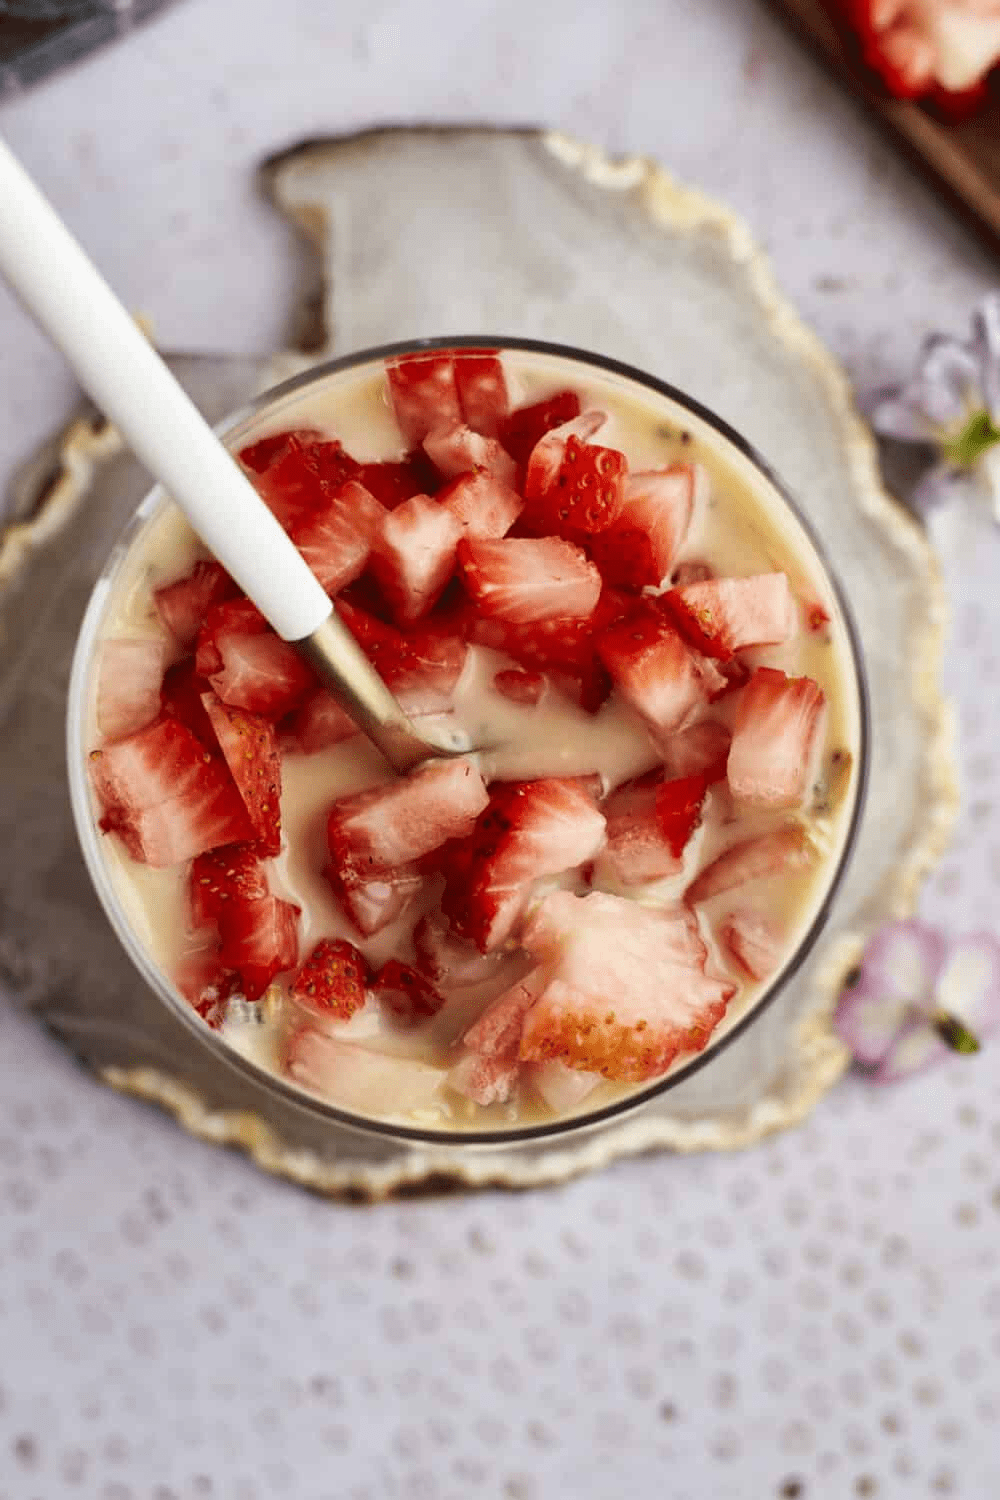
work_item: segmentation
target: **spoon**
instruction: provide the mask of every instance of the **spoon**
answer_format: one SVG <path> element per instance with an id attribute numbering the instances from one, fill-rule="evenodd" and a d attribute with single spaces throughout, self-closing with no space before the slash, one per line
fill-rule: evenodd
<path id="1" fill-rule="evenodd" d="M 278 633 L 302 653 L 342 707 L 400 775 L 431 757 L 448 757 L 470 752 L 459 736 L 435 738 L 418 732 L 342 621 L 332 603 L 288 536 L 46 199 L 0 139 L 0 269 L 26 307 L 65 356 L 93 400 L 127 440 L 136 455 L 183 510 L 195 531 Z"/>

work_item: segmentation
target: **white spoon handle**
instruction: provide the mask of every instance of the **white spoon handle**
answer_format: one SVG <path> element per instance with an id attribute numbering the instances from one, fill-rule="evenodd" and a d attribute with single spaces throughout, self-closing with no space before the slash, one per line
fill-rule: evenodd
<path id="1" fill-rule="evenodd" d="M 331 613 L 331 602 L 289 538 L 70 233 L 10 152 L 0 140 L 0 267 L 26 306 L 65 355 L 86 390 L 123 435 L 139 458 L 182 508 L 201 538 L 284 639 L 296 641 L 312 634 Z"/>

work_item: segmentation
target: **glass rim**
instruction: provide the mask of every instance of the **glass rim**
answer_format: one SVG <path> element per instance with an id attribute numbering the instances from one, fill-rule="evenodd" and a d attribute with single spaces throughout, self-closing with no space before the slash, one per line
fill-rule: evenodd
<path id="1" fill-rule="evenodd" d="M 714 1041 L 675 1068 L 602 1107 L 542 1123 L 484 1128 L 436 1128 L 359 1115 L 313 1094 L 243 1055 L 203 1020 L 151 958 L 129 922 L 103 856 L 92 807 L 83 734 L 94 642 L 116 575 L 140 531 L 170 498 L 158 482 L 151 488 L 124 526 L 97 577 L 82 619 L 72 661 L 67 706 L 67 765 L 73 818 L 84 859 L 104 914 L 133 964 L 156 995 L 218 1060 L 295 1108 L 361 1134 L 408 1144 L 486 1149 L 541 1144 L 594 1130 L 634 1113 L 696 1074 L 743 1034 L 780 995 L 811 954 L 823 930 L 855 849 L 867 794 L 871 729 L 867 677 L 855 620 L 837 574 L 816 531 L 772 466 L 743 435 L 709 408 L 671 384 L 618 359 L 550 341 L 482 334 L 400 340 L 355 351 L 314 365 L 266 389 L 212 426 L 221 439 L 284 398 L 333 375 L 403 355 L 453 350 L 506 350 L 556 356 L 613 374 L 665 398 L 704 423 L 748 461 L 788 509 L 812 547 L 838 607 L 848 641 L 857 698 L 859 736 L 854 801 L 839 858 L 807 930 L 786 962 L 741 1018 Z"/>

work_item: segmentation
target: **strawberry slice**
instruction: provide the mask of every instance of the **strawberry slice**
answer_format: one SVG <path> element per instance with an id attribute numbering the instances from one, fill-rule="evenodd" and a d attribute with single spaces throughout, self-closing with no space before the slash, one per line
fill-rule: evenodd
<path id="1" fill-rule="evenodd" d="M 588 412 L 543 437 L 530 456 L 525 479 L 525 509 L 519 525 L 535 536 L 557 535 L 576 540 L 604 531 L 617 520 L 623 503 L 623 483 L 628 463 L 623 453 L 585 441 L 604 421 L 603 413 Z"/>
<path id="2" fill-rule="evenodd" d="M 702 811 L 708 783 L 702 775 L 696 775 L 663 782 L 657 789 L 655 801 L 656 815 L 670 848 L 676 857 L 680 857 L 695 829 L 701 822 Z"/>
<path id="3" fill-rule="evenodd" d="M 708 718 L 700 719 L 681 731 L 655 739 L 662 754 L 665 772 L 669 780 L 693 776 L 702 776 L 708 786 L 725 778 L 731 741 L 730 731 L 719 721 Z"/>
<path id="4" fill-rule="evenodd" d="M 261 853 L 270 856 L 279 854 L 281 846 L 281 762 L 275 730 L 270 722 L 259 715 L 228 706 L 211 693 L 205 693 L 202 702 L 228 766 L 246 807 Z"/>
<path id="5" fill-rule="evenodd" d="M 463 540 L 458 547 L 458 558 L 464 586 L 482 613 L 517 625 L 544 619 L 570 619 L 591 616 L 602 592 L 600 575 L 580 549 L 566 540 L 551 538 L 507 538 L 496 541 Z"/>
<path id="6" fill-rule="evenodd" d="M 231 899 L 220 911 L 219 920 L 220 944 L 219 955 L 222 966 L 237 972 L 240 979 L 239 990 L 248 1001 L 259 999 L 276 975 L 295 967 L 298 959 L 297 925 L 300 907 L 272 895 L 252 900 Z"/>
<path id="7" fill-rule="evenodd" d="M 455 376 L 455 362 L 452 354 L 414 353 L 388 361 L 386 369 L 390 402 L 405 440 L 410 447 L 421 443 L 432 428 L 445 422 L 460 423 L 462 416 Z"/>
<path id="8" fill-rule="evenodd" d="M 341 909 L 361 936 L 372 936 L 402 916 L 424 886 L 424 877 L 418 865 L 402 866 L 384 874 L 365 879 L 352 868 L 337 868 L 331 865 L 322 871 Z"/>
<path id="9" fill-rule="evenodd" d="M 414 623 L 427 613 L 442 593 L 454 570 L 456 547 L 462 534 L 461 524 L 451 511 L 426 495 L 416 495 L 385 515 L 381 529 L 372 543 L 371 567 L 396 621 L 404 625 Z"/>
<path id="10" fill-rule="evenodd" d="M 772 831 L 733 843 L 701 871 L 685 892 L 685 902 L 697 904 L 748 882 L 802 869 L 812 862 L 814 853 L 803 827 L 797 824 L 789 824 Z"/>
<path id="11" fill-rule="evenodd" d="M 352 479 L 290 528 L 291 538 L 324 589 L 332 595 L 361 575 L 368 560 L 372 545 L 386 518 L 386 510 L 361 483 Z"/>
<path id="12" fill-rule="evenodd" d="M 480 472 L 488 474 L 502 484 L 513 485 L 516 478 L 517 468 L 515 461 L 496 438 L 484 436 L 463 423 L 440 423 L 432 428 L 423 441 L 423 449 L 440 474 L 448 481 L 463 474 Z"/>
<path id="13" fill-rule="evenodd" d="M 154 604 L 165 626 L 179 643 L 187 649 L 192 648 L 210 606 L 239 597 L 239 589 L 228 573 L 215 561 L 202 560 L 196 563 L 191 573 L 153 591 Z"/>
<path id="14" fill-rule="evenodd" d="M 806 796 L 812 754 L 819 738 L 825 710 L 825 697 L 817 683 L 808 677 L 788 678 L 783 672 L 763 667 L 754 672 L 739 701 L 727 769 L 730 790 L 743 805 L 786 808 L 800 805 Z"/>
<path id="15" fill-rule="evenodd" d="M 175 987 L 212 1029 L 219 1029 L 226 1014 L 226 1002 L 238 987 L 239 979 L 236 974 L 223 968 L 219 959 L 218 941 L 215 933 L 208 932 L 194 936 L 195 946 L 189 948 L 180 956 L 171 973 Z"/>
<path id="16" fill-rule="evenodd" d="M 520 1071 L 518 1058 L 489 1057 L 474 1053 L 466 1053 L 450 1070 L 445 1080 L 448 1088 L 483 1107 L 509 1101 L 515 1092 Z"/>
<path id="17" fill-rule="evenodd" d="M 445 888 L 441 904 L 456 932 L 472 941 L 484 953 L 498 948 L 512 933 L 538 879 L 558 875 L 592 859 L 603 841 L 605 822 L 588 791 L 578 780 L 553 778 L 530 782 L 501 784 L 493 789 L 487 806 L 469 837 L 445 851 Z"/>
<path id="18" fill-rule="evenodd" d="M 435 984 L 456 989 L 478 984 L 492 976 L 497 966 L 497 955 L 482 955 L 474 945 L 456 936 L 440 911 L 433 911 L 424 915 L 417 924 L 413 936 L 417 969 Z"/>
<path id="19" fill-rule="evenodd" d="M 587 1098 L 602 1081 L 599 1074 L 571 1069 L 557 1059 L 549 1062 L 525 1064 L 521 1072 L 531 1088 L 553 1114 L 561 1116 L 571 1113 Z"/>
<path id="20" fill-rule="evenodd" d="M 928 97 L 948 119 L 962 119 L 984 99 L 984 80 L 1000 58 L 1000 11 L 992 0 L 833 0 L 834 7 L 856 32 L 861 42 L 864 63 L 879 75 L 889 92 L 899 99 Z"/>
<path id="21" fill-rule="evenodd" d="M 248 710 L 274 720 L 293 710 L 316 685 L 314 674 L 295 648 L 273 633 L 262 616 L 248 600 L 241 599 L 215 606 L 209 611 L 198 637 L 195 667 L 199 675 L 206 678 L 219 698 L 231 706 Z"/>
<path id="22" fill-rule="evenodd" d="M 511 701 L 527 706 L 536 706 L 543 696 L 546 688 L 546 680 L 543 674 L 516 669 L 505 669 L 496 673 L 493 679 L 494 688 L 502 696 Z"/>
<path id="23" fill-rule="evenodd" d="M 517 1058 L 525 1019 L 530 1009 L 544 989 L 546 974 L 544 967 L 533 970 L 517 983 L 490 1003 L 478 1019 L 467 1031 L 461 1040 L 465 1048 L 484 1057 Z"/>
<path id="24" fill-rule="evenodd" d="M 697 503 L 701 505 L 707 489 L 707 475 L 699 465 L 672 465 L 664 469 L 627 475 L 624 480 L 622 504 L 614 524 L 591 539 L 588 548 L 606 583 L 637 592 L 648 586 L 658 586 L 670 571 L 674 559 L 688 532 Z"/>
<path id="25" fill-rule="evenodd" d="M 515 490 L 485 472 L 462 474 L 437 493 L 436 500 L 454 515 L 462 527 L 463 535 L 471 539 L 497 540 L 503 537 L 515 522 L 523 509 L 523 502 Z"/>
<path id="26" fill-rule="evenodd" d="M 358 732 L 357 726 L 326 689 L 316 689 L 287 721 L 284 727 L 291 748 L 306 754 L 312 754 L 340 743 L 350 738 Z"/>
<path id="27" fill-rule="evenodd" d="M 443 634 L 429 628 L 403 633 L 347 601 L 339 600 L 337 607 L 341 617 L 403 707 L 409 714 L 437 713 L 451 706 L 454 690 L 465 664 L 467 649 L 465 642 L 450 634 Z"/>
<path id="28" fill-rule="evenodd" d="M 266 897 L 269 893 L 266 879 L 255 847 L 247 844 L 235 844 L 204 852 L 193 860 L 189 876 L 189 901 L 193 926 L 197 928 L 218 923 L 222 910 L 232 901 L 251 901 Z"/>
<path id="29" fill-rule="evenodd" d="M 521 466 L 525 466 L 536 446 L 547 433 L 572 421 L 579 416 L 581 410 L 579 397 L 574 391 L 566 390 L 533 404 L 515 409 L 501 422 L 499 434 L 506 448 Z"/>
<path id="30" fill-rule="evenodd" d="M 420 449 L 402 462 L 376 462 L 362 465 L 356 477 L 358 482 L 386 509 L 391 510 L 414 495 L 428 492 L 428 486 L 437 478 L 434 469 Z"/>
<path id="31" fill-rule="evenodd" d="M 102 811 L 101 830 L 117 833 L 133 860 L 159 868 L 181 863 L 220 845 L 251 840 L 255 836 L 244 805 L 223 761 L 209 753 L 191 731 L 174 719 L 165 717 L 126 738 L 91 753 L 89 762 L 92 779 Z"/>
<path id="32" fill-rule="evenodd" d="M 495 351 L 462 351 L 456 351 L 454 359 L 455 380 L 460 404 L 465 421 L 475 431 L 489 437 L 497 438 L 509 412 L 509 397 L 502 363 Z"/>
<path id="33" fill-rule="evenodd" d="M 693 647 L 706 655 L 728 661 L 737 651 L 754 646 L 779 644 L 790 639 L 797 630 L 797 610 L 786 576 L 783 572 L 739 578 L 717 578 L 672 589 L 658 601 L 670 620 Z"/>
<path id="34" fill-rule="evenodd" d="M 104 640 L 99 648 L 96 712 L 98 728 L 104 737 L 111 740 L 122 738 L 146 726 L 159 715 L 161 707 L 161 685 L 165 671 L 168 649 L 165 641 L 153 638 L 138 639 L 117 638 Z"/>
<path id="35" fill-rule="evenodd" d="M 384 964 L 372 983 L 372 988 L 381 1003 L 397 1022 L 405 1026 L 414 1026 L 434 1016 L 444 1004 L 444 998 L 432 983 L 411 966 L 394 959 Z"/>
<path id="36" fill-rule="evenodd" d="M 779 968 L 785 946 L 785 937 L 777 924 L 759 912 L 747 908 L 731 912 L 720 926 L 719 935 L 722 945 L 744 974 L 755 980 L 764 980 L 771 977 Z"/>
<path id="37" fill-rule="evenodd" d="M 217 738 L 203 706 L 202 697 L 207 687 L 206 681 L 197 675 L 194 657 L 188 657 L 168 668 L 161 685 L 161 707 L 163 714 L 176 719 L 193 733 L 210 751 L 215 752 L 218 748 Z"/>
<path id="38" fill-rule="evenodd" d="M 472 762 L 463 758 L 427 765 L 402 779 L 337 799 L 330 810 L 327 829 L 329 849 L 334 869 L 366 881 L 414 862 L 452 839 L 469 834 L 489 800 L 482 778 Z"/>
<path id="39" fill-rule="evenodd" d="M 725 688 L 726 681 L 709 660 L 695 656 L 652 604 L 644 603 L 623 621 L 597 636 L 596 649 L 620 693 L 643 717 L 654 731 L 660 734 L 677 730 L 716 693 Z"/>
<path id="40" fill-rule="evenodd" d="M 295 973 L 289 987 L 289 996 L 306 1008 L 345 1022 L 366 1003 L 369 972 L 366 960 L 354 945 L 347 940 L 326 938 L 319 942 Z"/>
<path id="41" fill-rule="evenodd" d="M 319 509 L 349 481 L 357 478 L 361 467 L 343 448 L 339 442 L 318 439 L 305 432 L 289 433 L 285 446 L 254 479 L 256 488 L 281 524 L 291 533 L 312 512 Z"/>
<path id="42" fill-rule="evenodd" d="M 547 968 L 546 987 L 525 1018 L 519 1053 L 523 1061 L 553 1061 L 620 1082 L 641 1082 L 663 1073 L 678 1055 L 702 1050 L 723 1016 L 736 987 L 704 974 L 706 951 L 692 913 L 684 908 L 649 909 L 627 899 L 598 892 L 581 898 L 563 891 L 548 894 L 522 936 L 523 946 Z"/>
<path id="43" fill-rule="evenodd" d="M 593 883 L 599 886 L 627 888 L 669 877 L 681 869 L 681 860 L 675 852 L 657 814 L 657 797 L 659 778 L 657 773 L 620 786 L 605 802 L 602 809 L 607 823 L 607 841 L 594 862 Z"/>
<path id="44" fill-rule="evenodd" d="M 283 1062 L 285 1073 L 298 1085 L 368 1119 L 392 1113 L 405 1116 L 416 1110 L 431 1109 L 441 1103 L 441 1086 L 446 1074 L 441 1069 L 406 1057 L 389 1055 L 341 1040 L 314 1026 L 307 1024 L 292 1031 L 285 1043 Z"/>
<path id="45" fill-rule="evenodd" d="M 259 474 L 269 468 L 286 449 L 293 438 L 304 445 L 320 439 L 322 435 L 314 429 L 299 429 L 294 431 L 282 431 L 263 438 L 243 447 L 237 455 L 240 462 L 254 473 Z"/>

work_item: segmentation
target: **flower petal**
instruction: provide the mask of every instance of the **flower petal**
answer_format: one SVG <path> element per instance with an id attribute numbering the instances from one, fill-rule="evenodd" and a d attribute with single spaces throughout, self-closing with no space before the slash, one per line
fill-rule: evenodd
<path id="1" fill-rule="evenodd" d="M 879 1064 L 888 1053 L 911 1013 L 908 1001 L 876 990 L 860 994 L 857 989 L 846 989 L 840 997 L 834 1020 L 834 1028 L 857 1061 L 868 1066 Z"/>
<path id="2" fill-rule="evenodd" d="M 981 1039 L 1000 1029 L 1000 943 L 989 933 L 978 933 L 959 939 L 951 949 L 935 987 L 935 995 L 939 1008 L 961 1019 L 975 1035 Z"/>
<path id="3" fill-rule="evenodd" d="M 917 1004 L 929 1004 L 938 977 L 947 955 L 948 946 L 940 933 L 917 919 L 908 919 L 886 924 L 873 938 L 863 956 L 858 989 L 864 992 L 878 991 Z"/>
<path id="4" fill-rule="evenodd" d="M 949 428 L 966 422 L 971 411 L 983 404 L 980 361 L 974 348 L 947 336 L 933 335 L 924 343 L 919 371 L 906 392 L 918 401 L 935 428 Z"/>
<path id="5" fill-rule="evenodd" d="M 908 389 L 885 394 L 871 408 L 869 414 L 872 427 L 883 436 L 906 442 L 933 444 L 936 437 L 936 429 L 927 414 L 920 397 L 911 396 Z"/>
<path id="6" fill-rule="evenodd" d="M 996 423 L 1000 418 L 1000 294 L 992 293 L 985 297 L 973 314 L 972 326 L 973 332 L 972 344 L 980 369 L 979 382 L 985 405 Z"/>
<path id="7" fill-rule="evenodd" d="M 897 1082 L 923 1071 L 953 1055 L 950 1050 L 925 1020 L 919 1019 L 902 1029 L 874 1075 L 874 1081 L 882 1085 Z"/>

